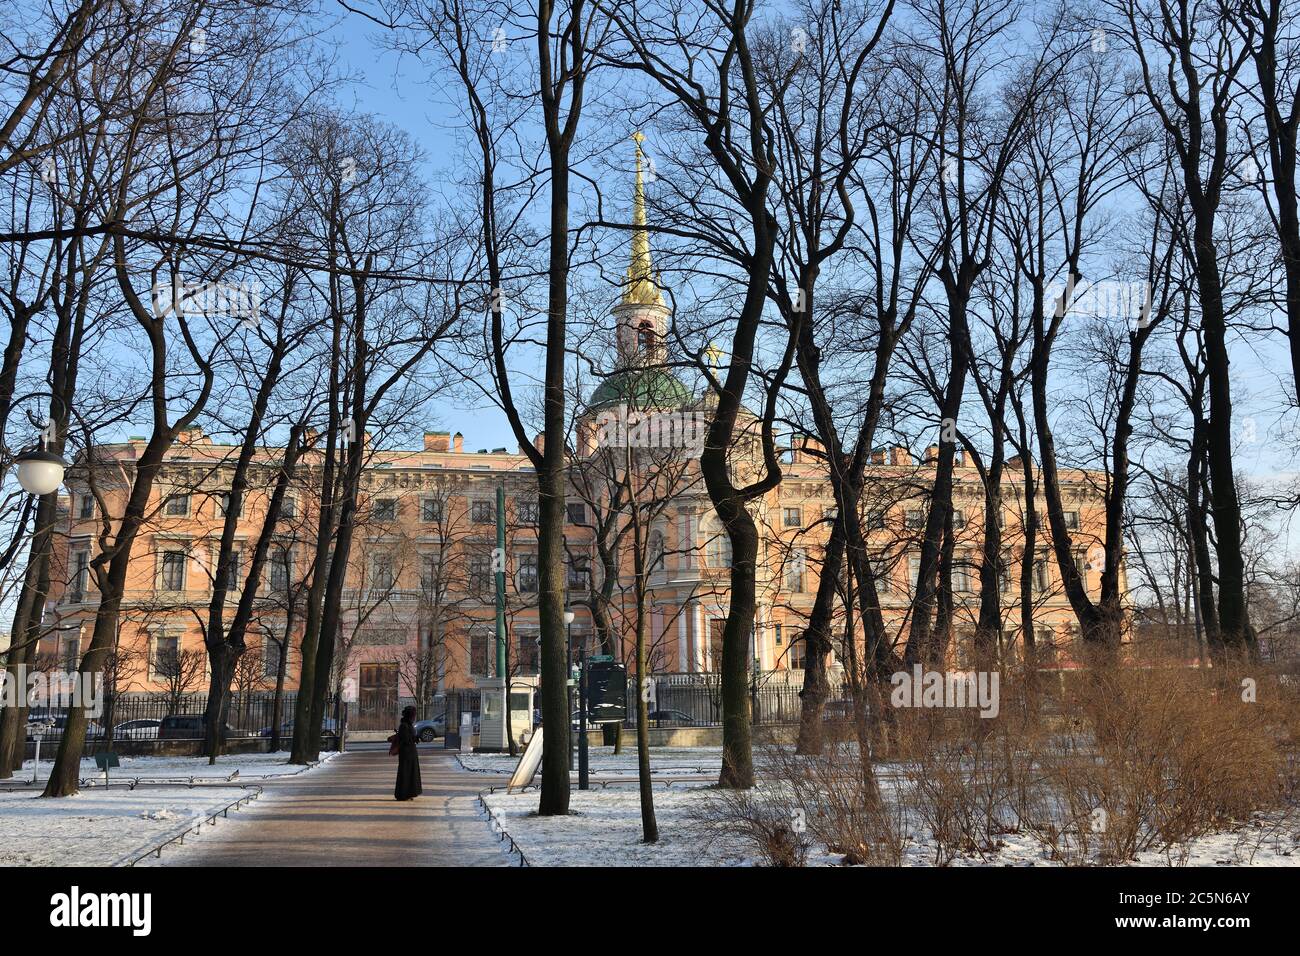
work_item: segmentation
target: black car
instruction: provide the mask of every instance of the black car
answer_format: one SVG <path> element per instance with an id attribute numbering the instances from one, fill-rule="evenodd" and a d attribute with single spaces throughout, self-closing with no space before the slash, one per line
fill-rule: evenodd
<path id="1" fill-rule="evenodd" d="M 325 717 L 322 722 L 322 736 L 337 734 L 337 723 L 333 718 Z M 289 719 L 281 724 L 280 735 L 283 738 L 293 737 L 295 723 L 293 719 Z M 267 726 L 255 731 L 254 736 L 269 738 L 273 736 L 273 727 Z"/>
<path id="2" fill-rule="evenodd" d="M 206 714 L 186 714 L 184 715 L 169 715 L 163 718 L 158 731 L 158 739 L 203 739 L 206 734 Z M 248 732 L 225 724 L 225 739 L 251 736 Z"/>
<path id="3" fill-rule="evenodd" d="M 648 712 L 647 717 L 652 724 L 661 723 L 682 726 L 691 726 L 696 724 L 695 719 L 688 714 L 677 710 L 667 709 L 657 709 Z"/>

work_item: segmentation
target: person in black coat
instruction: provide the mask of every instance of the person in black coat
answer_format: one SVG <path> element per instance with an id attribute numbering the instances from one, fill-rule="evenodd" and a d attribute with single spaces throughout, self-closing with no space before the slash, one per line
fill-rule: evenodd
<path id="1" fill-rule="evenodd" d="M 417 709 L 413 706 L 408 706 L 402 712 L 402 717 L 395 736 L 398 750 L 398 766 L 394 797 L 399 801 L 410 800 L 422 793 L 422 789 L 416 733 L 413 726 Z"/>

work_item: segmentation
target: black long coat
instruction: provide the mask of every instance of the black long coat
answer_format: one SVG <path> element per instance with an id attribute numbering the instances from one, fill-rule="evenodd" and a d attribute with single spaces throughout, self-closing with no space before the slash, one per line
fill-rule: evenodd
<path id="1" fill-rule="evenodd" d="M 422 785 L 420 772 L 416 734 L 410 721 L 403 719 L 397 728 L 398 746 L 398 766 L 395 790 L 395 798 L 400 801 L 414 798 L 422 793 Z"/>

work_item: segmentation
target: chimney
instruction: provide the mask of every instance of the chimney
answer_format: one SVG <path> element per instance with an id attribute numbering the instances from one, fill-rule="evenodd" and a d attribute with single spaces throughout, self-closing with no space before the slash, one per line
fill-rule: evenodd
<path id="1" fill-rule="evenodd" d="M 545 453 L 545 436 L 543 432 L 538 432 L 534 438 L 534 447 L 540 452 Z"/>
<path id="2" fill-rule="evenodd" d="M 461 432 L 457 432 L 453 437 L 453 449 L 455 453 L 463 453 L 463 435 Z"/>
<path id="3" fill-rule="evenodd" d="M 908 448 L 901 446 L 894 446 L 890 452 L 890 464 L 897 466 L 910 466 L 912 463 L 912 458 Z"/>
<path id="4" fill-rule="evenodd" d="M 429 452 L 448 452 L 450 449 L 450 433 L 434 431 L 424 431 L 424 451 Z"/>
<path id="5" fill-rule="evenodd" d="M 925 451 L 925 458 L 924 460 L 927 464 L 936 462 L 938 457 L 938 452 L 939 450 L 937 445 L 929 445 Z"/>
<path id="6" fill-rule="evenodd" d="M 792 463 L 800 463 L 819 460 L 823 455 L 824 447 L 820 441 L 808 435 L 791 436 Z"/>

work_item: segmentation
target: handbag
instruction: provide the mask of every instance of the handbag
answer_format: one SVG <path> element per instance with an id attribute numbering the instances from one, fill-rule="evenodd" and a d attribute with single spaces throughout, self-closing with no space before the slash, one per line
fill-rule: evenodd
<path id="1" fill-rule="evenodd" d="M 395 756 L 399 754 L 399 737 L 396 733 L 387 738 L 387 739 L 390 744 L 389 755 Z"/>

